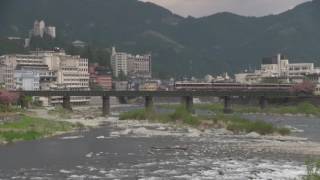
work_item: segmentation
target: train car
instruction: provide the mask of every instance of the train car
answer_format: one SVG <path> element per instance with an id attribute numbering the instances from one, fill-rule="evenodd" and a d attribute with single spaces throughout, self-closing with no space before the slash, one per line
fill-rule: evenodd
<path id="1" fill-rule="evenodd" d="M 186 82 L 176 82 L 174 86 L 174 89 L 177 90 L 206 90 L 212 88 L 212 83 L 202 83 Z"/>
<path id="2" fill-rule="evenodd" d="M 175 90 L 192 91 L 211 90 L 219 91 L 238 90 L 242 90 L 246 91 L 251 90 L 251 91 L 264 90 L 272 91 L 273 90 L 278 90 L 276 91 L 283 90 L 288 91 L 292 88 L 293 84 L 251 84 L 231 83 L 204 83 L 184 82 L 176 82 L 175 85 Z"/>

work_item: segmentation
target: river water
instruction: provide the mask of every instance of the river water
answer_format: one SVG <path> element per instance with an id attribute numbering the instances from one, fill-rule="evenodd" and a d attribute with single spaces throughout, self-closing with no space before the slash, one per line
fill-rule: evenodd
<path id="1" fill-rule="evenodd" d="M 153 124 L 118 122 L 116 116 L 108 119 L 103 126 L 88 131 L 78 132 L 46 139 L 29 142 L 20 142 L 0 147 L 0 179 L 156 179 L 228 179 L 232 180 L 243 179 L 300 179 L 305 173 L 304 161 L 306 157 L 283 152 L 259 151 L 249 151 L 240 146 L 241 143 L 249 143 L 260 140 L 248 138 L 244 136 L 229 136 L 218 131 L 213 131 L 201 136 L 198 132 L 187 128 L 177 127 L 173 128 L 167 125 Z M 293 135 L 295 135 L 319 141 L 319 126 L 320 119 L 315 118 L 293 117 L 264 116 L 260 115 L 243 115 L 253 119 L 262 119 L 280 125 L 290 125 L 304 131 Z"/>

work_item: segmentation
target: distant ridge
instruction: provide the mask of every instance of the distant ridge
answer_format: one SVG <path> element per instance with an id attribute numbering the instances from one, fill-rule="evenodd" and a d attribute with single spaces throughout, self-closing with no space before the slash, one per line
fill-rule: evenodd
<path id="1" fill-rule="evenodd" d="M 68 44 L 75 40 L 80 39 L 93 45 L 107 48 L 116 45 L 119 49 L 133 53 L 153 52 L 154 71 L 164 75 L 176 76 L 193 74 L 197 75 L 214 74 L 220 73 L 225 71 L 236 72 L 259 65 L 261 57 L 268 56 L 281 52 L 288 55 L 294 61 L 313 61 L 320 62 L 320 0 L 304 3 L 289 11 L 276 15 L 261 17 L 249 17 L 241 16 L 230 13 L 221 13 L 201 18 L 186 18 L 179 16 L 160 6 L 135 0 L 14 0 L 0 0 L 0 37 L 15 36 L 26 37 L 28 32 L 32 28 L 33 20 L 42 19 L 58 28 L 57 36 Z M 0 53 L 4 51 L 0 40 Z"/>

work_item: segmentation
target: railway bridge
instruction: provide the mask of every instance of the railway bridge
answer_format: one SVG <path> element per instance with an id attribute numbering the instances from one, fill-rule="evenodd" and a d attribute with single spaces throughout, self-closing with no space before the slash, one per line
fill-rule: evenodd
<path id="1" fill-rule="evenodd" d="M 153 97 L 181 97 L 181 103 L 189 112 L 193 112 L 193 97 L 221 97 L 224 101 L 224 113 L 230 113 L 232 112 L 230 99 L 233 97 L 250 97 L 259 99 L 259 104 L 262 109 L 266 107 L 268 97 L 269 98 L 274 98 L 307 97 L 313 97 L 312 95 L 296 93 L 291 92 L 287 90 L 248 90 L 227 89 L 223 90 L 186 90 L 164 91 L 13 91 L 18 93 L 23 96 L 35 96 L 44 97 L 59 96 L 63 97 L 63 101 L 62 106 L 66 109 L 72 110 L 70 99 L 71 96 L 87 96 L 89 97 L 98 96 L 102 97 L 102 113 L 104 117 L 110 113 L 110 96 L 121 97 L 145 97 L 145 107 L 147 111 L 153 110 Z"/>

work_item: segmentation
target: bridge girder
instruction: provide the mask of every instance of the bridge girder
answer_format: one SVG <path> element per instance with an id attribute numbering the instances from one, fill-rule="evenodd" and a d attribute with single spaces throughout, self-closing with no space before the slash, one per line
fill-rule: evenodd
<path id="1" fill-rule="evenodd" d="M 238 91 L 234 90 L 232 91 L 12 91 L 27 96 L 41 96 L 45 97 L 56 96 L 99 96 L 104 97 L 102 96 L 131 97 L 141 97 L 145 96 L 156 97 L 181 97 L 185 96 L 200 97 L 210 97 L 208 96 L 219 97 L 231 96 L 233 97 L 237 96 L 254 97 L 266 97 L 270 98 L 285 97 L 306 97 L 304 98 L 312 97 L 316 97 L 312 95 L 307 95 L 305 94 L 301 95 L 297 93 L 293 93 L 286 91 Z"/>

